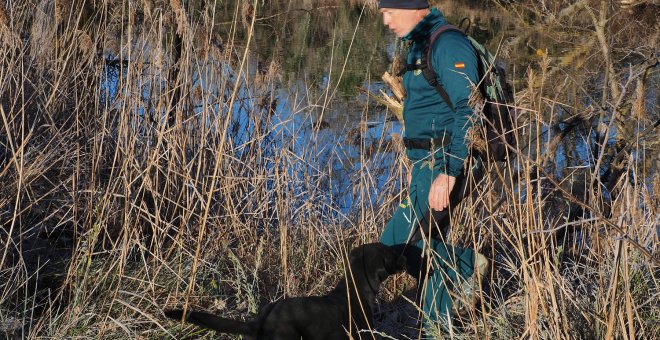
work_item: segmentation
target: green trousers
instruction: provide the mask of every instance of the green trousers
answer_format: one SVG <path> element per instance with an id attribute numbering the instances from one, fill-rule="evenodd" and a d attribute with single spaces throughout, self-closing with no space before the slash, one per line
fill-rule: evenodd
<path id="1" fill-rule="evenodd" d="M 475 254 L 473 250 L 453 246 L 443 241 L 450 224 L 450 216 L 449 211 L 459 203 L 472 186 L 468 182 L 474 183 L 473 178 L 479 178 L 481 171 L 479 166 L 478 177 L 475 170 L 469 179 L 463 175 L 459 176 L 450 195 L 450 208 L 438 213 L 429 209 L 428 196 L 432 181 L 440 173 L 424 162 L 418 162 L 413 166 L 408 198 L 400 204 L 381 235 L 381 242 L 403 253 L 407 260 L 407 272 L 416 278 L 418 282 L 417 300 L 428 318 L 423 321 L 437 322 L 448 326 L 451 317 L 452 301 L 448 290 L 461 279 L 466 279 L 473 274 Z"/>

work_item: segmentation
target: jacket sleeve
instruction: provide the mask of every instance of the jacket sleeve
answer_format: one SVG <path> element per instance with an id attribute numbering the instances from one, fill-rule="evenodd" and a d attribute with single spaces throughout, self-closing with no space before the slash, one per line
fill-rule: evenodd
<path id="1" fill-rule="evenodd" d="M 444 156 L 444 162 L 446 174 L 456 177 L 462 173 L 464 161 L 468 154 L 468 148 L 466 137 L 468 131 L 472 125 L 470 118 L 473 111 L 468 104 L 472 86 L 478 82 L 478 68 L 476 52 L 467 38 L 459 32 L 452 31 L 444 33 L 435 44 L 432 59 L 433 65 L 439 80 L 446 91 L 454 106 L 453 120 L 445 128 L 451 135 L 451 141 Z"/>

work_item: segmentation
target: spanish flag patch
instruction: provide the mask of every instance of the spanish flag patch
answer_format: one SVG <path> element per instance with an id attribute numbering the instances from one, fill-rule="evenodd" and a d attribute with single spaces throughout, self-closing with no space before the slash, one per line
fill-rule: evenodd
<path id="1" fill-rule="evenodd" d="M 456 63 L 455 64 L 455 68 L 461 69 L 465 67 L 465 64 L 462 62 L 458 62 Z"/>

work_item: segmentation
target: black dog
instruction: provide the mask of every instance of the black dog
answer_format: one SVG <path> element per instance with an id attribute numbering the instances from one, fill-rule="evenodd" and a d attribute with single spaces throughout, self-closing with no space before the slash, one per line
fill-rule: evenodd
<path id="1" fill-rule="evenodd" d="M 349 255 L 350 270 L 346 275 L 328 295 L 317 297 L 300 297 L 288 298 L 268 304 L 262 308 L 255 319 L 245 322 L 228 319 L 202 312 L 189 312 L 185 320 L 203 327 L 225 333 L 242 334 L 265 340 L 322 339 L 349 339 L 349 334 L 356 339 L 361 339 L 359 331 L 368 329 L 373 326 L 373 312 L 379 287 L 387 277 L 405 269 L 405 259 L 386 246 L 380 243 L 373 243 L 360 246 L 352 250 Z M 180 320 L 183 315 L 183 310 L 170 310 L 165 312 L 166 316 Z M 363 338 L 373 338 L 369 335 Z"/>

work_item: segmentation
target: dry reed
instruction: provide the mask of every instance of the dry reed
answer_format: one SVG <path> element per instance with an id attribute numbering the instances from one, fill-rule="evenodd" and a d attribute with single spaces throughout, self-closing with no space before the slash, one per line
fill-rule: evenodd
<path id="1" fill-rule="evenodd" d="M 285 108 L 274 94 L 282 83 L 282 61 L 274 58 L 259 73 L 252 44 L 243 44 L 238 35 L 251 33 L 264 2 L 255 0 L 252 8 L 203 5 L 195 9 L 179 1 L 146 1 L 128 5 L 93 2 L 78 7 L 76 1 L 58 11 L 54 1 L 28 0 L 24 6 L 0 7 L 0 197 L 0 335 L 31 338 L 119 338 L 210 337 L 209 333 L 164 320 L 162 309 L 183 303 L 238 318 L 255 311 L 262 302 L 287 296 L 325 293 L 343 272 L 343 256 L 352 245 L 376 240 L 392 211 L 406 195 L 401 186 L 406 169 L 401 143 L 371 142 L 365 135 L 372 112 L 365 108 L 351 138 L 328 137 L 317 121 L 334 100 L 332 86 L 318 94 L 310 88 L 294 94 Z M 487 164 L 487 175 L 475 196 L 456 208 L 450 242 L 476 248 L 493 260 L 494 268 L 481 292 L 484 303 L 473 309 L 449 330 L 438 328 L 436 338 L 653 338 L 658 332 L 658 222 L 660 178 L 652 159 L 658 156 L 657 131 L 642 139 L 626 138 L 635 155 L 624 158 L 622 173 L 605 196 L 602 166 L 611 144 L 596 142 L 589 153 L 589 166 L 559 167 L 551 152 L 566 146 L 546 135 L 559 119 L 560 107 L 610 118 L 632 105 L 633 114 L 622 120 L 602 120 L 606 132 L 598 135 L 586 122 L 579 130 L 602 139 L 615 123 L 647 127 L 658 114 L 657 105 L 642 102 L 648 82 L 657 82 L 657 70 L 636 68 L 630 74 L 612 61 L 623 45 L 607 46 L 617 40 L 599 39 L 597 44 L 579 47 L 570 60 L 586 58 L 592 74 L 608 74 L 599 96 L 590 109 L 578 101 L 562 104 L 573 85 L 582 90 L 591 80 L 562 82 L 575 70 L 546 56 L 528 69 L 524 83 L 516 82 L 520 146 L 509 164 Z M 398 299 L 384 305 L 377 327 L 394 331 L 405 319 L 407 304 Z M 596 7 L 582 10 L 592 12 L 591 34 L 609 34 L 602 23 L 613 16 Z M 388 299 L 394 299 L 413 284 L 409 277 L 399 276 L 386 287 Z M 233 18 L 222 37 L 214 30 L 216 10 L 232 9 Z M 4 40 L 10 24 L 26 36 Z M 136 5 L 146 20 L 139 26 L 140 15 L 126 21 Z M 177 34 L 183 36 L 178 59 L 174 54 Z M 337 74 L 330 74 L 329 84 L 338 84 Z M 635 53 L 648 53 L 648 46 L 640 46 Z M 524 8 L 510 6 L 513 16 Z M 373 7 L 374 1 L 357 1 Z M 628 103 L 626 93 L 635 94 Z"/>

